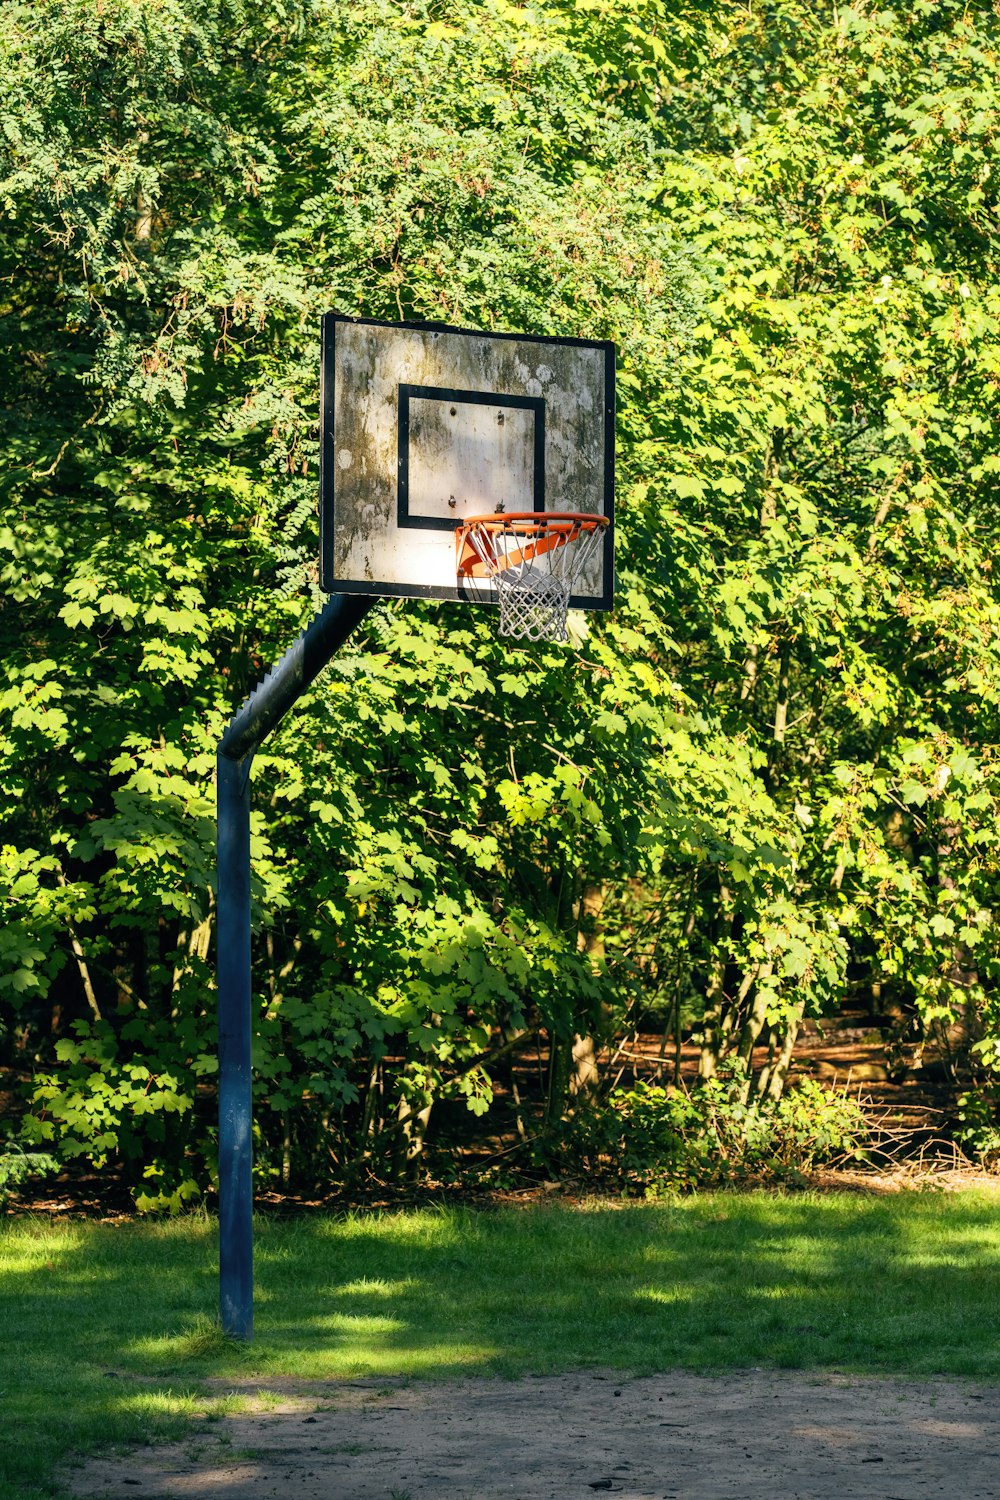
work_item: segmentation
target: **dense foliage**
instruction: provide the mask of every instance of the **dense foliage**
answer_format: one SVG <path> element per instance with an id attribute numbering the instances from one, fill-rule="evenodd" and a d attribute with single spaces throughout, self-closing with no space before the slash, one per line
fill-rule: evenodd
<path id="1" fill-rule="evenodd" d="M 985 1069 L 1000 1055 L 996 920 L 1000 605 L 995 577 L 999 296 L 996 243 L 997 18 L 991 6 L 771 4 L 456 3 L 268 4 L 266 0 L 10 0 L 0 16 L 0 570 L 0 770 L 4 792 L 0 1044 L 31 1098 L 27 1140 L 124 1168 L 144 1204 L 184 1202 L 203 1189 L 213 1171 L 213 750 L 229 712 L 316 607 L 317 325 L 322 310 L 613 338 L 620 346 L 619 605 L 611 618 L 576 622 L 571 649 L 509 650 L 480 615 L 452 606 L 382 605 L 255 761 L 257 1170 L 306 1184 L 352 1181 L 369 1160 L 403 1171 L 438 1100 L 489 1111 L 494 1067 L 538 1031 L 550 1042 L 549 1113 L 562 1113 L 580 1039 L 656 1024 L 703 1037 L 702 1075 L 736 1071 L 740 1100 L 780 1097 L 799 1023 L 859 988 L 969 1047 Z"/>

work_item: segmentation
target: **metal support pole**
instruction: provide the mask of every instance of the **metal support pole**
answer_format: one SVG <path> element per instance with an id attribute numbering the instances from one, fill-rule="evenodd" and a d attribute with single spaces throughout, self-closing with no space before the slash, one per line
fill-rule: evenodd
<path id="1" fill-rule="evenodd" d="M 223 1333 L 247 1342 L 253 1337 L 252 1220 L 252 1086 L 251 1063 L 252 1017 L 250 874 L 250 769 L 255 749 L 335 653 L 375 602 L 372 597 L 335 595 L 237 712 L 220 741 L 217 759 L 217 888 L 218 892 L 217 935 L 218 988 L 220 1308 Z"/>
<path id="2" fill-rule="evenodd" d="M 218 870 L 217 942 L 218 946 L 219 1154 L 220 1310 L 223 1331 L 233 1338 L 250 1341 L 253 1333 L 252 1252 L 252 1130 L 250 874 L 250 769 L 252 753 L 237 762 L 220 753 L 217 758 Z"/>

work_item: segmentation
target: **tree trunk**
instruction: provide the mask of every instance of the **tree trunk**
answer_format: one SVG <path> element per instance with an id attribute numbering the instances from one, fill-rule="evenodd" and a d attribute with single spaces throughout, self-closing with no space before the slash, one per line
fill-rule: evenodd
<path id="1" fill-rule="evenodd" d="M 569 1092 L 571 1096 L 585 1095 L 593 1092 L 598 1087 L 600 1079 L 593 1037 L 576 1034 L 571 1050 L 571 1064 L 569 1072 Z"/>
<path id="2" fill-rule="evenodd" d="M 967 948 L 961 942 L 952 946 L 952 957 L 946 978 L 952 991 L 948 998 L 953 1015 L 940 1023 L 940 1032 L 953 1078 L 959 1064 L 969 1052 L 974 1041 L 978 1039 L 979 1020 L 972 997 L 979 986 L 979 971 L 970 961 Z M 941 822 L 935 848 L 935 871 L 938 888 L 950 891 L 956 889 L 956 882 L 947 869 L 947 862 L 954 854 L 959 829 L 952 822 Z M 943 794 L 948 777 L 946 767 L 938 773 L 938 795 Z M 958 1058 L 954 1049 L 957 1044 Z"/>
<path id="3" fill-rule="evenodd" d="M 414 1073 L 413 1064 L 408 1061 L 404 1066 L 396 1112 L 398 1125 L 393 1143 L 392 1156 L 393 1176 L 399 1180 L 417 1175 L 421 1164 L 433 1101 L 433 1095 L 426 1085 L 418 1086 L 412 1082 Z"/>
<path id="4" fill-rule="evenodd" d="M 431 1096 L 425 1092 L 426 1103 L 416 1110 L 403 1099 L 399 1104 L 399 1115 L 403 1121 L 397 1140 L 398 1148 L 395 1154 L 395 1176 L 399 1178 L 416 1176 L 420 1168 L 433 1101 Z"/>
<path id="5" fill-rule="evenodd" d="M 737 1046 L 737 1056 L 745 1071 L 740 1087 L 740 1100 L 745 1104 L 749 1097 L 752 1082 L 753 1050 L 765 1025 L 767 998 L 760 982 L 769 978 L 773 970 L 773 962 L 767 961 L 749 972 L 741 984 L 738 1002 L 741 1006 L 751 989 L 757 986 L 750 1012 L 742 1026 Z"/>
<path id="6" fill-rule="evenodd" d="M 550 1042 L 545 1121 L 549 1126 L 562 1117 L 565 1109 L 569 1086 L 569 1078 L 571 1063 L 571 1044 L 565 1040 L 550 1032 Z"/>
<path id="7" fill-rule="evenodd" d="M 765 1080 L 764 1074 L 758 1085 L 759 1094 L 776 1102 L 782 1095 L 799 1029 L 803 1018 L 805 1007 L 805 998 L 796 1002 L 788 1021 L 779 1056 L 770 1074 Z"/>
<path id="8" fill-rule="evenodd" d="M 95 1020 L 100 1023 L 103 1018 L 96 996 L 85 954 L 76 931 L 71 921 L 67 918 L 67 929 L 70 937 L 70 941 L 87 1004 Z M 64 890 L 68 884 L 64 873 L 61 868 L 57 870 L 57 881 Z"/>
<path id="9" fill-rule="evenodd" d="M 698 1078 L 706 1080 L 714 1076 L 721 1058 L 726 1038 L 732 1029 L 732 1015 L 726 1004 L 725 983 L 729 954 L 737 921 L 731 910 L 731 891 L 720 881 L 718 909 L 716 924 L 719 934 L 706 988 Z"/>
<path id="10" fill-rule="evenodd" d="M 591 884 L 584 886 L 577 913 L 578 935 L 578 950 L 597 960 L 602 960 L 605 952 L 604 935 L 600 921 L 605 895 L 603 887 Z M 571 1096 L 591 1094 L 599 1087 L 600 1079 L 595 1042 L 592 1036 L 576 1033 L 572 1044 L 568 1072 L 568 1091 Z"/>

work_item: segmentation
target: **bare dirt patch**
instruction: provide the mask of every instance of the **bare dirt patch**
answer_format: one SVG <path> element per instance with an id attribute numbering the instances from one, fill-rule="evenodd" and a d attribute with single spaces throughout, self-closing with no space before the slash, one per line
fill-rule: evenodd
<path id="1" fill-rule="evenodd" d="M 924 1500 L 961 1491 L 962 1500 L 1000 1498 L 1000 1390 L 957 1381 L 910 1381 L 755 1370 L 711 1376 L 677 1372 L 633 1379 L 591 1371 L 510 1381 L 297 1383 L 246 1386 L 247 1410 L 212 1424 L 198 1423 L 184 1442 L 136 1451 L 125 1457 L 90 1461 L 62 1480 L 73 1497 L 141 1496 L 145 1500 L 259 1500 L 277 1496 L 308 1500 L 581 1500 L 611 1492 L 629 1500 Z"/>

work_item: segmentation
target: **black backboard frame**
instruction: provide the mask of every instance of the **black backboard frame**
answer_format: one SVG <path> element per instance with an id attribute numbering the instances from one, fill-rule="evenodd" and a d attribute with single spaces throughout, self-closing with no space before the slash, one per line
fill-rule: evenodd
<path id="1" fill-rule="evenodd" d="M 457 584 L 453 587 L 417 584 L 396 584 L 366 579 L 336 577 L 334 553 L 336 492 L 336 470 L 334 446 L 335 371 L 337 328 L 346 325 L 445 333 L 470 338 L 513 341 L 541 346 L 574 347 L 601 350 L 604 358 L 604 436 L 603 513 L 610 521 L 604 552 L 601 595 L 572 596 L 569 607 L 602 612 L 613 607 L 614 586 L 615 388 L 616 348 L 612 341 L 470 329 L 436 322 L 386 321 L 331 312 L 322 316 L 320 483 L 320 586 L 326 593 L 456 600 L 483 602 L 482 595 Z M 454 395 L 464 400 L 476 399 L 493 404 L 534 402 L 542 398 L 497 393 L 454 390 Z M 446 392 L 444 387 L 399 386 L 414 394 Z M 536 481 L 539 467 L 544 475 L 544 454 L 539 465 L 536 453 Z M 448 522 L 430 529 L 447 529 Z M 536 416 L 536 445 L 538 440 L 538 421 Z M 400 502 L 397 488 L 397 517 Z"/>

